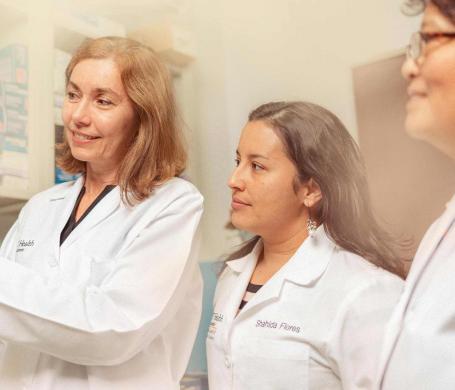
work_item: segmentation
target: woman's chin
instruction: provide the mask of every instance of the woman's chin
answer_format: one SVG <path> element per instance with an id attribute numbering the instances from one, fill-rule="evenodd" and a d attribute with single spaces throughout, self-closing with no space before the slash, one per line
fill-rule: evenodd
<path id="1" fill-rule="evenodd" d="M 405 125 L 405 128 L 408 135 L 415 139 L 423 141 L 431 145 L 455 161 L 455 128 L 450 130 L 444 130 L 442 124 L 437 124 L 433 123 L 425 125 L 423 121 L 413 121 L 407 118 Z"/>
<path id="2" fill-rule="evenodd" d="M 416 115 L 407 115 L 405 122 L 405 129 L 407 134 L 413 138 L 420 140 L 428 141 L 429 136 L 432 132 L 432 126 L 425 121 L 420 118 Z"/>
<path id="3" fill-rule="evenodd" d="M 245 232 L 252 235 L 255 235 L 256 233 L 251 231 L 251 226 L 240 218 L 233 213 L 233 215 L 231 215 L 231 222 L 234 227 L 239 230 L 243 232 Z"/>
<path id="4" fill-rule="evenodd" d="M 72 155 L 75 159 L 79 161 L 86 162 L 90 161 L 90 158 L 88 158 L 82 154 L 74 153 L 72 153 Z"/>
<path id="5" fill-rule="evenodd" d="M 233 226 L 235 228 L 239 230 L 244 230 L 244 228 L 242 224 L 240 223 L 239 222 L 236 218 L 231 215 L 231 223 Z"/>

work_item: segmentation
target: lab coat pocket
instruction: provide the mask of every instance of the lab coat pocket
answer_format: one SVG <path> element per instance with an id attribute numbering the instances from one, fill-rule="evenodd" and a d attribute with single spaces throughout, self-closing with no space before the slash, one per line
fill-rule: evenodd
<path id="1" fill-rule="evenodd" d="M 235 360 L 234 374 L 235 382 L 234 389 L 289 390 L 304 390 L 308 389 L 308 381 L 309 349 L 307 345 L 297 340 L 278 340 L 255 338 L 251 338 L 244 341 L 238 355 Z"/>
<path id="2" fill-rule="evenodd" d="M 95 257 L 91 258 L 90 269 L 90 276 L 89 285 L 96 286 L 100 286 L 108 275 L 112 272 L 116 264 L 115 259 L 109 258 L 99 258 Z"/>

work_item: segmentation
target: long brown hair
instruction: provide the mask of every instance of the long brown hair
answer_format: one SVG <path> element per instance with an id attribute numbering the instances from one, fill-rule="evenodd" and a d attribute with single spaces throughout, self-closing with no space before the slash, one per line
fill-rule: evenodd
<path id="1" fill-rule="evenodd" d="M 75 52 L 66 70 L 66 81 L 68 85 L 73 70 L 78 63 L 86 59 L 97 59 L 112 58 L 119 68 L 122 81 L 128 96 L 132 101 L 136 116 L 137 126 L 135 134 L 119 168 L 117 180 L 121 190 L 123 202 L 131 205 L 143 200 L 149 196 L 155 187 L 170 178 L 181 174 L 185 168 L 187 157 L 184 145 L 182 132 L 178 124 L 175 101 L 169 72 L 159 59 L 154 51 L 146 46 L 132 39 L 116 37 L 102 37 L 102 38 L 86 40 Z M 86 163 L 73 158 L 67 139 L 57 146 L 58 155 L 57 163 L 65 171 L 73 174 L 86 173 Z"/>
<path id="2" fill-rule="evenodd" d="M 320 186 L 323 198 L 315 211 L 317 220 L 324 224 L 326 232 L 338 246 L 363 257 L 372 263 L 400 276 L 404 277 L 404 267 L 397 254 L 400 245 L 387 231 L 382 228 L 373 215 L 364 165 L 358 146 L 340 120 L 329 111 L 315 104 L 303 102 L 272 102 L 260 106 L 251 112 L 248 121 L 262 121 L 273 129 L 281 140 L 288 157 L 294 164 L 298 173 L 295 184 L 307 182 L 311 178 Z M 232 259 L 242 257 L 251 251 L 259 238 L 255 236 L 227 259 Z"/>

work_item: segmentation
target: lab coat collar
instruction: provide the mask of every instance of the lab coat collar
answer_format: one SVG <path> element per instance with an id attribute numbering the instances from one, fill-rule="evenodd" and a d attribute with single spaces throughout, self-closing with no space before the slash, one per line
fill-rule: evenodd
<path id="1" fill-rule="evenodd" d="M 84 177 L 79 177 L 73 184 L 67 183 L 61 186 L 68 186 L 63 188 L 57 187 L 59 191 L 53 191 L 49 197 L 48 201 L 55 205 L 56 209 L 56 215 L 62 216 L 59 219 L 54 231 L 53 241 L 54 245 L 53 250 L 55 258 L 58 259 L 60 252 L 60 235 L 71 214 L 75 203 L 84 183 Z"/>
<path id="2" fill-rule="evenodd" d="M 335 246 L 333 242 L 326 233 L 323 225 L 320 225 L 314 234 L 306 239 L 302 244 L 297 251 L 278 273 L 283 272 L 285 279 L 301 285 L 307 285 L 317 280 L 324 272 L 329 262 L 331 253 Z M 262 242 L 260 239 L 251 252 L 247 255 L 241 258 L 227 262 L 227 266 L 237 273 L 241 273 L 245 270 L 255 266 L 262 247 Z"/>
<path id="3" fill-rule="evenodd" d="M 324 273 L 330 261 L 331 255 L 336 245 L 331 241 L 325 232 L 323 224 L 321 225 L 312 236 L 308 237 L 302 244 L 294 255 L 289 260 L 267 283 L 252 299 L 242 310 L 239 317 L 255 307 L 270 300 L 278 299 L 284 284 L 288 281 L 302 286 L 309 287 L 313 286 L 320 278 Z M 236 297 L 235 305 L 237 309 L 242 298 L 255 267 L 260 250 L 262 250 L 262 243 L 258 242 L 253 251 L 248 255 L 240 259 L 228 262 L 228 266 L 239 274 L 237 286 L 232 295 Z"/>
<path id="4" fill-rule="evenodd" d="M 390 319 L 384 338 L 382 352 L 378 367 L 378 389 L 382 380 L 399 334 L 407 307 L 421 277 L 428 264 L 431 260 L 434 253 L 450 227 L 455 220 L 455 194 L 446 205 L 446 210 L 435 224 L 433 232 L 431 232 L 431 237 L 425 238 L 419 248 L 414 258 L 410 273 L 406 280 L 406 287 L 400 300 Z"/>
<path id="5" fill-rule="evenodd" d="M 262 240 L 258 240 L 252 251 L 243 257 L 238 259 L 227 261 L 226 265 L 234 271 L 234 272 L 239 273 L 243 272 L 246 268 L 250 268 L 253 264 L 253 271 L 256 264 L 258 256 L 259 256 L 262 249 Z"/>
<path id="6" fill-rule="evenodd" d="M 77 226 L 71 233 L 61 246 L 61 249 L 68 247 L 92 228 L 101 222 L 114 212 L 119 207 L 121 200 L 119 187 L 117 186 L 104 197 Z M 61 221 L 61 225 L 59 231 L 59 236 L 70 215 L 74 207 L 75 203 L 84 183 L 84 177 L 80 177 L 74 184 L 67 196 L 65 212 L 62 215 L 63 220 Z"/>
<path id="7" fill-rule="evenodd" d="M 455 220 L 455 196 L 453 196 L 451 200 L 446 205 L 446 210 L 436 223 L 434 230 L 429 238 L 424 240 L 425 241 L 424 245 L 420 245 L 415 256 L 413 263 L 414 269 L 412 269 L 406 281 L 407 284 L 413 287 L 407 289 L 407 293 L 411 296 L 416 284 L 427 264 L 431 259 L 434 253 Z"/>
<path id="8" fill-rule="evenodd" d="M 240 305 L 253 272 L 256 266 L 257 260 L 262 249 L 262 241 L 260 239 L 251 252 L 244 257 L 226 262 L 226 266 L 236 275 L 235 282 L 231 289 L 227 289 L 219 299 L 220 302 L 224 301 L 227 308 L 226 313 L 229 322 L 231 322 L 237 315 Z"/>
<path id="9" fill-rule="evenodd" d="M 454 210 L 455 213 L 455 193 L 450 200 L 446 203 L 446 209 Z"/>
<path id="10" fill-rule="evenodd" d="M 315 284 L 325 272 L 330 261 L 331 256 L 336 245 L 328 236 L 323 225 L 320 225 L 314 233 L 305 240 L 291 259 L 282 267 L 283 275 L 283 279 L 303 286 L 309 286 Z"/>

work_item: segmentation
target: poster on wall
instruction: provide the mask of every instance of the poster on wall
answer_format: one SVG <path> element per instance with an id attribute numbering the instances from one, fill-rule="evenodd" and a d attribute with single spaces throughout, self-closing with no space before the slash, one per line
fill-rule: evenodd
<path id="1" fill-rule="evenodd" d="M 24 178 L 28 176 L 28 160 L 27 156 L 28 146 L 27 127 L 28 105 L 28 69 L 27 48 L 22 45 L 10 45 L 0 49 L 0 175 L 4 175 L 15 176 Z"/>

